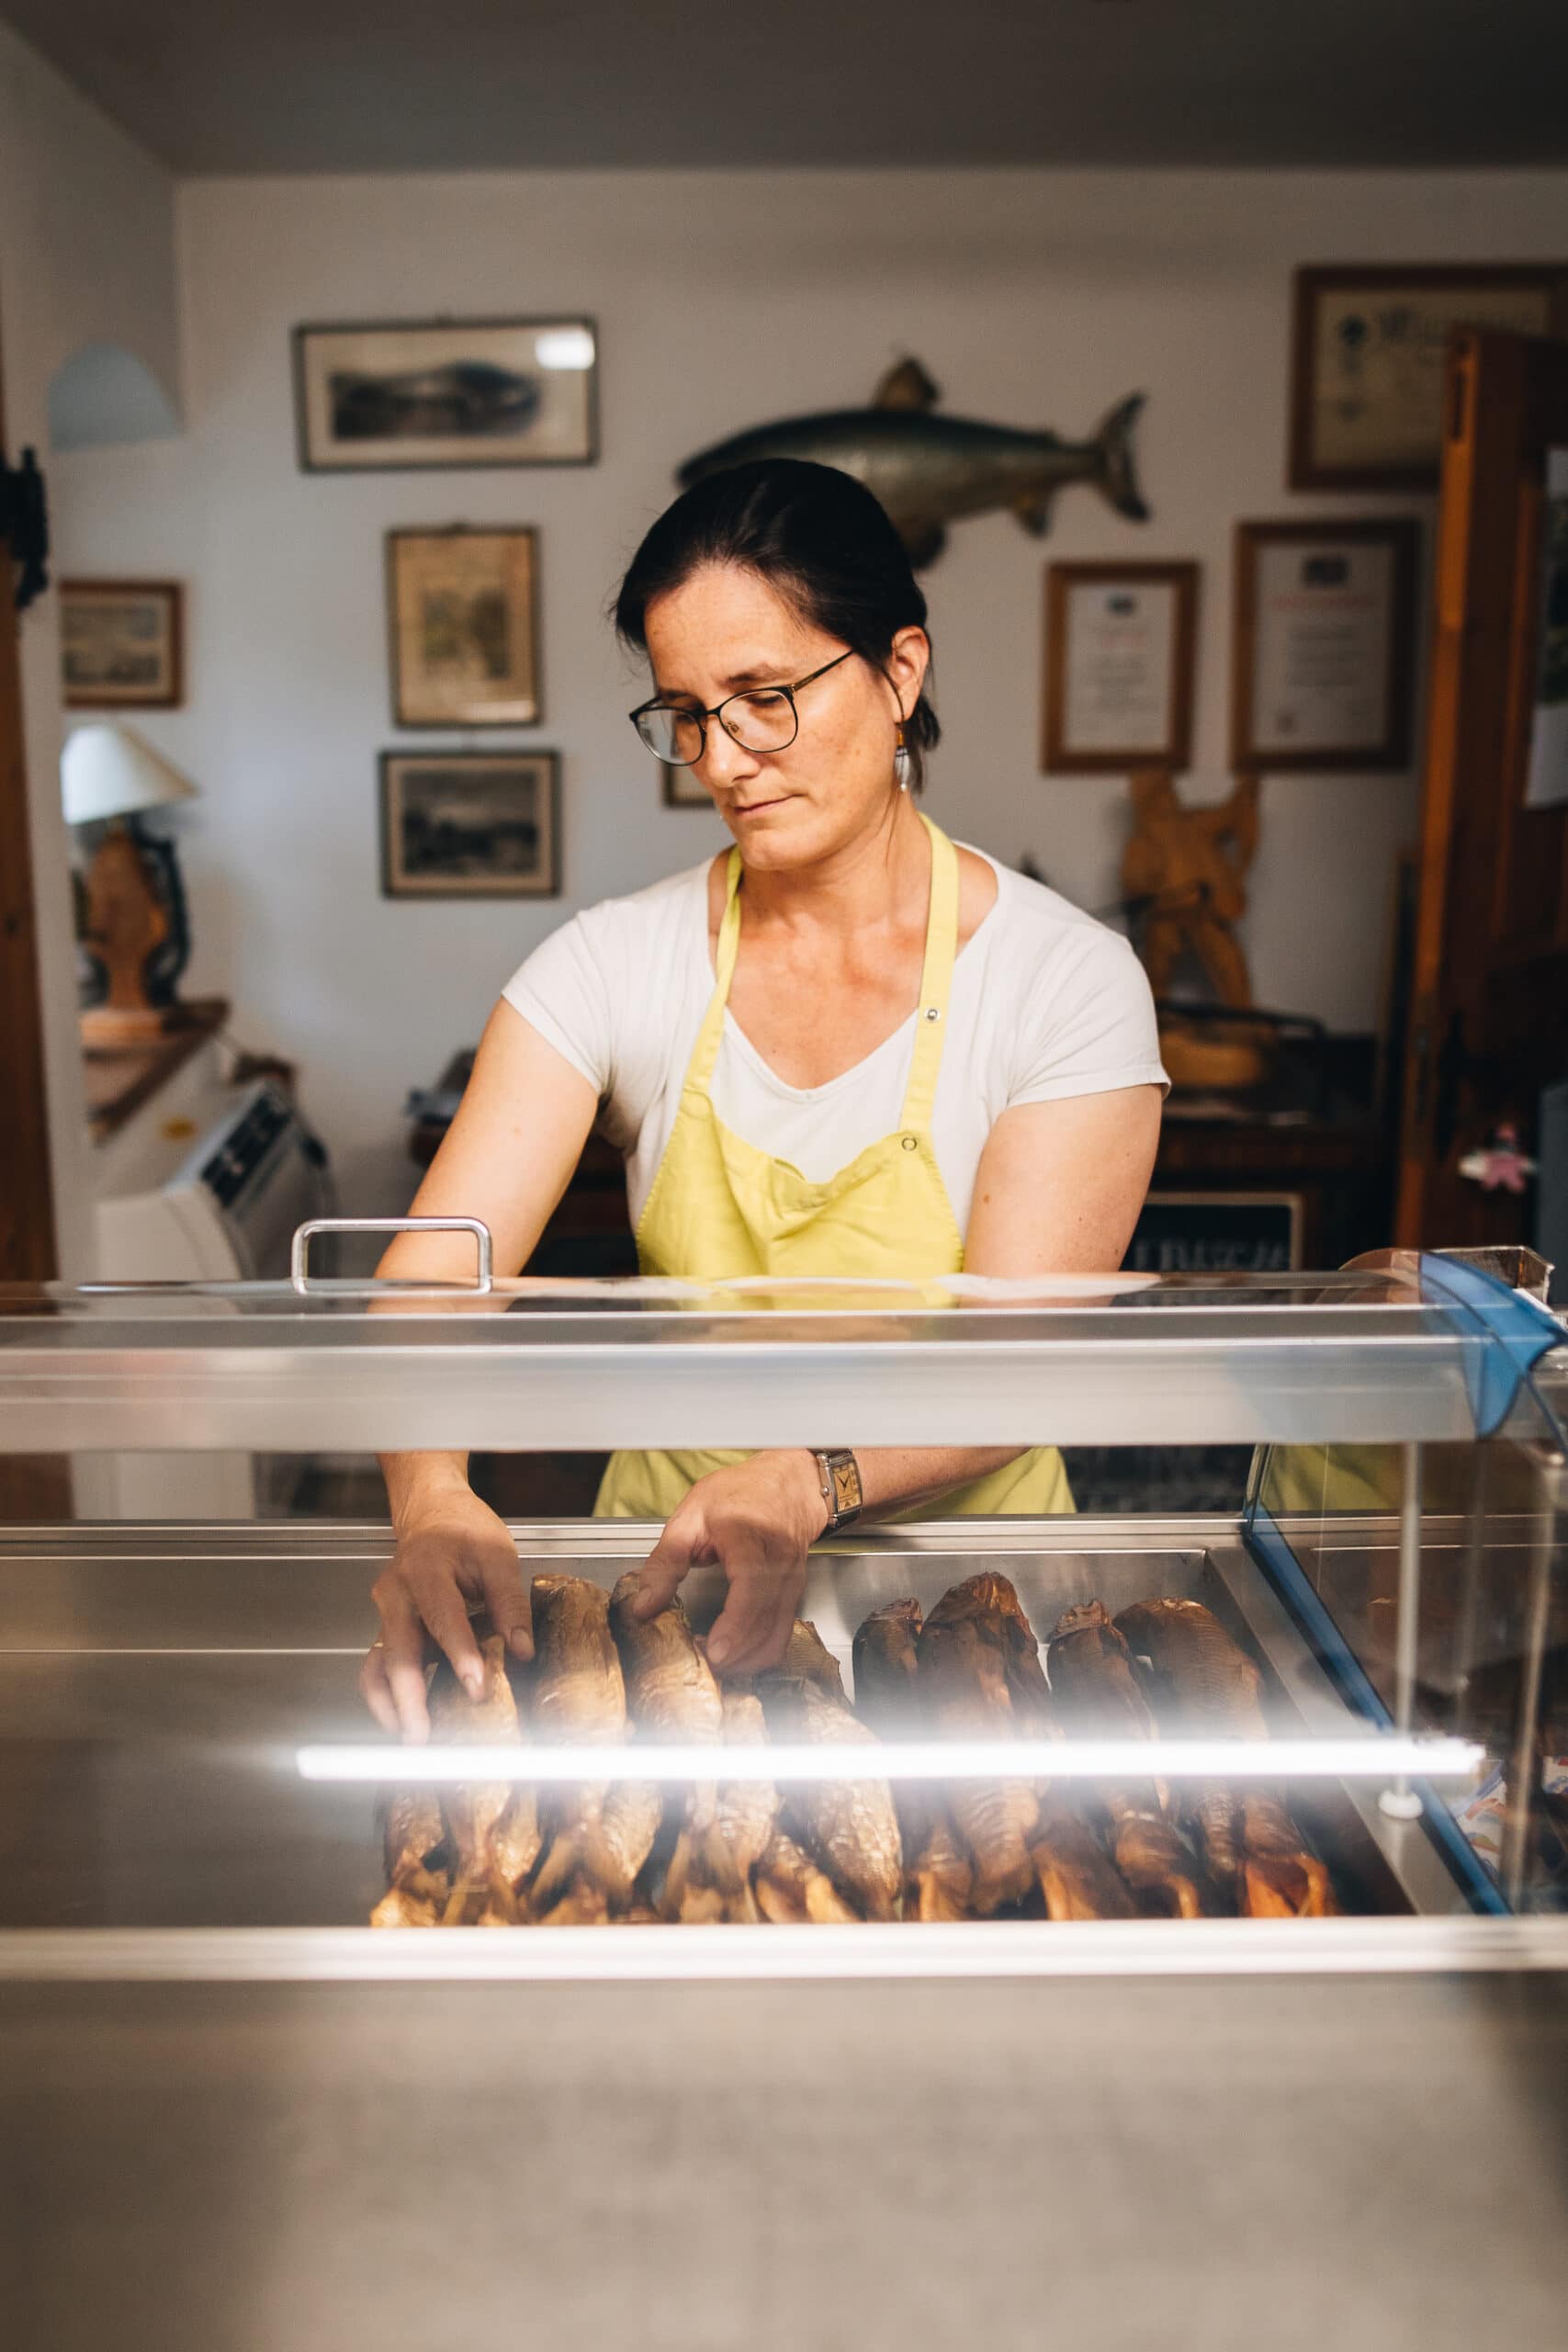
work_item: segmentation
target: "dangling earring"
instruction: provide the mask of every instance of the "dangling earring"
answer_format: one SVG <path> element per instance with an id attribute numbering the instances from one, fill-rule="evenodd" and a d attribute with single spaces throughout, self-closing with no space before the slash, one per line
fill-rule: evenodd
<path id="1" fill-rule="evenodd" d="M 908 792 L 912 764 L 912 758 L 907 744 L 904 727 L 901 722 L 897 729 L 897 742 L 893 764 L 894 778 L 899 792 Z"/>

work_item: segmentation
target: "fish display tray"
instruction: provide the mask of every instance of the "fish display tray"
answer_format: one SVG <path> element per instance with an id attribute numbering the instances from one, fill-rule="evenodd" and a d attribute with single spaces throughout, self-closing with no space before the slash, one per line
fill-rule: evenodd
<path id="1" fill-rule="evenodd" d="M 355 1683 L 371 1622 L 367 1588 L 390 1548 L 384 1528 L 278 1524 L 243 1528 L 64 1528 L 0 1539 L 0 1929 L 357 1927 L 384 1889 L 373 1787 L 302 1781 L 294 1755 L 305 1744 L 373 1739 Z M 1080 1521 L 944 1522 L 857 1530 L 814 1556 L 802 1613 L 812 1620 L 850 1680 L 854 1628 L 880 1603 L 911 1593 L 928 1611 L 950 1584 L 990 1566 L 1010 1577 L 1043 1640 L 1066 1607 L 1097 1597 L 1114 1613 L 1138 1599 L 1201 1600 L 1261 1666 L 1271 1727 L 1280 1734 L 1345 1732 L 1358 1727 L 1232 1521 Z M 1321 1782 L 1292 1791 L 1291 1805 L 1330 1866 L 1346 1909 L 1376 1915 L 1461 1912 L 1467 1904 L 1425 1826 L 1386 1822 L 1369 1791 Z M 514 1527 L 523 1566 L 585 1575 L 607 1585 L 648 1550 L 655 1531 L 626 1521 Z M 696 1574 L 684 1595 L 700 1629 L 720 1599 L 715 1576 Z"/>

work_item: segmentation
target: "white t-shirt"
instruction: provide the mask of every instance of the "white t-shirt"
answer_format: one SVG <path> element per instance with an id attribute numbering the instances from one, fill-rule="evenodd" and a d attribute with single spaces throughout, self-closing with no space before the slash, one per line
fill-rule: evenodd
<path id="1" fill-rule="evenodd" d="M 966 1230 L 976 1170 L 992 1125 L 1007 1108 L 1152 1083 L 1165 1087 L 1151 990 L 1129 944 L 1051 890 L 988 859 L 998 877 L 998 899 L 956 959 L 932 1125 L 936 1159 L 961 1232 Z M 669 1138 L 696 1035 L 715 986 L 708 935 L 708 864 L 622 899 L 603 901 L 569 921 L 529 956 L 505 987 L 504 997 L 601 1094 L 600 1130 L 626 1155 L 629 1206 L 636 1226 Z M 823 1182 L 899 1125 L 916 1032 L 913 1014 L 863 1060 L 823 1086 L 800 1090 L 775 1076 L 728 1012 L 711 1091 L 716 1113 L 737 1136 Z"/>

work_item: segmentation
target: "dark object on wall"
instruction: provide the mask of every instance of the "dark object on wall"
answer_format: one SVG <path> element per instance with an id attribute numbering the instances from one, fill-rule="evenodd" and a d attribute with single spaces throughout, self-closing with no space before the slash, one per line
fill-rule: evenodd
<path id="1" fill-rule="evenodd" d="M 1048 774 L 1122 773 L 1146 764 L 1181 772 L 1190 766 L 1199 567 L 1193 562 L 1127 563 L 1055 562 L 1047 570 L 1045 685 L 1042 764 Z"/>
<path id="2" fill-rule="evenodd" d="M 597 335 L 592 320 L 570 318 L 300 325 L 293 334 L 299 465 L 306 470 L 365 470 L 588 463 L 597 458 Z"/>
<path id="3" fill-rule="evenodd" d="M 183 652 L 183 589 L 180 582 L 140 580 L 73 579 L 61 582 L 61 632 L 65 706 L 81 709 L 177 708 L 184 701 Z"/>
<path id="4" fill-rule="evenodd" d="M 394 722 L 403 728 L 536 726 L 543 716 L 539 677 L 537 533 L 530 526 L 487 528 L 455 525 L 443 530 L 395 529 L 387 536 L 389 660 Z"/>
<path id="5" fill-rule="evenodd" d="M 748 430 L 690 458 L 678 472 L 682 488 L 725 469 L 773 456 L 834 466 L 865 482 L 893 520 L 917 568 L 931 564 L 942 550 L 948 523 L 999 508 L 1010 508 L 1026 529 L 1041 536 L 1049 528 L 1052 502 L 1061 489 L 1080 482 L 1096 488 L 1116 512 L 1138 522 L 1149 519 L 1135 475 L 1132 435 L 1145 396 L 1138 393 L 1116 404 L 1091 440 L 1069 443 L 1050 431 L 1022 431 L 933 413 L 940 392 L 918 362 L 906 359 L 885 376 L 870 406 L 788 418 Z"/>
<path id="6" fill-rule="evenodd" d="M 1418 526 L 1413 519 L 1243 522 L 1235 531 L 1231 759 L 1237 772 L 1368 772 L 1407 768 L 1412 748 L 1413 665 Z"/>
<path id="7" fill-rule="evenodd" d="M 25 447 L 17 468 L 10 467 L 0 449 L 0 540 L 7 542 L 14 572 L 13 605 L 18 615 L 49 587 L 47 560 L 50 550 L 45 483 L 32 447 Z"/>
<path id="8" fill-rule="evenodd" d="M 1295 275 L 1289 487 L 1297 490 L 1430 490 L 1438 485 L 1443 437 L 1446 349 L 1453 332 L 1460 327 L 1499 329 L 1532 336 L 1568 335 L 1568 263 L 1519 265 L 1332 266 L 1302 268 Z"/>
<path id="9" fill-rule="evenodd" d="M 420 753 L 385 752 L 380 756 L 382 893 L 394 898 L 513 898 L 558 896 L 560 888 L 559 756 L 553 752 L 473 752 L 457 750 Z"/>

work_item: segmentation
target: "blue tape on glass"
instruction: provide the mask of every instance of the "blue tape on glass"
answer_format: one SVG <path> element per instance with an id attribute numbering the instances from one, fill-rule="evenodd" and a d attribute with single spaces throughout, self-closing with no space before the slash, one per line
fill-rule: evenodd
<path id="1" fill-rule="evenodd" d="M 1245 1544 L 1303 1632 L 1321 1666 L 1351 1711 L 1379 1728 L 1391 1728 L 1393 1718 L 1310 1580 L 1272 1514 L 1254 1496 L 1247 1508 L 1243 1529 Z M 1421 1801 L 1426 1829 L 1474 1910 L 1492 1915 L 1506 1915 L 1509 1908 L 1491 1873 L 1476 1855 L 1448 1804 L 1426 1781 L 1417 1779 L 1409 1784 Z"/>
<path id="2" fill-rule="evenodd" d="M 1562 1325 L 1544 1307 L 1490 1274 L 1457 1260 L 1422 1252 L 1417 1262 L 1421 1296 L 1454 1317 L 1475 1343 L 1464 1350 L 1465 1379 L 1478 1437 L 1489 1437 L 1502 1425 L 1543 1354 L 1568 1342 Z M 1562 1437 L 1551 1412 L 1533 1389 L 1548 1426 Z"/>

